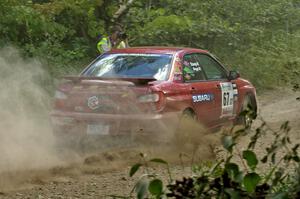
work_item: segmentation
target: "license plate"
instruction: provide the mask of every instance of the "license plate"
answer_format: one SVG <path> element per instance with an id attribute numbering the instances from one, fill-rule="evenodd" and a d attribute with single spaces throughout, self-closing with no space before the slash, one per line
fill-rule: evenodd
<path id="1" fill-rule="evenodd" d="M 87 127 L 87 134 L 90 135 L 108 135 L 109 133 L 110 126 L 106 124 L 89 124 Z"/>

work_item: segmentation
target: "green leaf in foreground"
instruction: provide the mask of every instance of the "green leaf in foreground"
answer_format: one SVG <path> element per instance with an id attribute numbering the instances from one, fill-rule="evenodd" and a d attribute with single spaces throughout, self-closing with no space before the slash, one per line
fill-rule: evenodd
<path id="1" fill-rule="evenodd" d="M 227 188 L 226 190 L 225 188 L 225 192 L 229 194 L 231 199 L 240 199 L 241 197 L 239 192 L 238 191 L 231 188 Z"/>
<path id="2" fill-rule="evenodd" d="M 271 197 L 273 198 L 271 199 L 289 199 L 289 197 L 287 193 L 285 192 L 280 192 L 275 195 Z"/>
<path id="3" fill-rule="evenodd" d="M 133 165 L 130 170 L 129 175 L 131 177 L 137 172 L 142 165 L 143 164 L 138 163 L 134 165 Z"/>
<path id="4" fill-rule="evenodd" d="M 261 179 L 259 175 L 255 173 L 249 173 L 244 177 L 243 184 L 247 192 L 251 193 L 254 192 L 254 191 L 256 187 L 260 181 Z"/>
<path id="5" fill-rule="evenodd" d="M 153 158 L 155 159 L 151 159 L 150 162 L 152 162 L 164 164 L 168 164 L 165 160 L 157 158 Z"/>
<path id="6" fill-rule="evenodd" d="M 160 196 L 162 194 L 163 190 L 163 185 L 162 181 L 158 179 L 155 179 L 151 181 L 149 185 L 148 189 L 151 194 L 155 196 Z"/>
<path id="7" fill-rule="evenodd" d="M 222 138 L 222 142 L 223 146 L 227 151 L 232 152 L 232 149 L 234 145 L 234 142 L 232 136 L 225 136 Z"/>
<path id="8" fill-rule="evenodd" d="M 227 163 L 225 166 L 225 170 L 228 172 L 229 176 L 232 180 L 235 180 L 235 178 L 239 173 L 239 168 L 237 164 L 233 163 Z"/>
<path id="9" fill-rule="evenodd" d="M 148 187 L 149 183 L 148 180 L 144 179 L 142 179 L 138 181 L 136 185 L 135 190 L 137 195 L 137 199 L 142 199 L 146 198 Z"/>
<path id="10" fill-rule="evenodd" d="M 258 162 L 256 155 L 253 151 L 248 150 L 244 150 L 246 151 L 243 151 L 243 157 L 247 162 L 248 165 L 251 170 L 255 170 L 256 166 L 257 166 Z"/>

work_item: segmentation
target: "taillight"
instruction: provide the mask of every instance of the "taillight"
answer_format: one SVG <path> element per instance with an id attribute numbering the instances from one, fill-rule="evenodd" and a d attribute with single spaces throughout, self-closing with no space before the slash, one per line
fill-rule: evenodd
<path id="1" fill-rule="evenodd" d="M 164 96 L 163 92 L 156 92 L 152 93 L 144 95 L 138 97 L 138 101 L 142 103 L 152 103 L 154 106 L 155 111 L 161 111 L 164 107 L 166 102 L 165 101 L 165 94 Z"/>
<path id="2" fill-rule="evenodd" d="M 55 91 L 55 97 L 54 95 L 55 99 L 57 99 L 63 100 L 67 99 L 67 95 L 63 92 L 58 90 Z"/>
<path id="3" fill-rule="evenodd" d="M 149 94 L 143 95 L 138 98 L 139 102 L 143 103 L 154 102 L 158 102 L 160 97 L 158 93 L 151 93 L 153 94 Z"/>
<path id="4" fill-rule="evenodd" d="M 67 96 L 64 92 L 57 90 L 55 92 L 54 99 L 55 97 L 54 108 L 59 109 L 63 108 L 65 105 L 65 101 L 67 98 Z"/>

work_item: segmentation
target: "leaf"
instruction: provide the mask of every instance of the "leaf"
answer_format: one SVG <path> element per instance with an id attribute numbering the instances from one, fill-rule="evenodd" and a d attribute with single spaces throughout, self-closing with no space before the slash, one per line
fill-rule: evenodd
<path id="1" fill-rule="evenodd" d="M 257 166 L 258 162 L 256 155 L 253 151 L 249 150 L 245 150 L 244 152 L 243 150 L 243 157 L 247 162 L 248 165 L 251 170 L 255 170 L 256 166 Z"/>
<path id="2" fill-rule="evenodd" d="M 232 136 L 224 136 L 222 139 L 222 143 L 224 148 L 230 152 L 232 152 L 232 148 L 234 145 L 235 144 L 232 138 Z"/>
<path id="3" fill-rule="evenodd" d="M 225 165 L 225 169 L 227 172 L 229 176 L 232 180 L 235 180 L 235 178 L 239 173 L 239 168 L 237 164 L 233 163 L 229 163 Z"/>
<path id="4" fill-rule="evenodd" d="M 240 199 L 241 197 L 239 192 L 231 188 L 226 188 L 225 191 L 228 195 L 229 194 L 231 199 Z"/>
<path id="5" fill-rule="evenodd" d="M 149 183 L 148 180 L 144 179 L 142 179 L 138 181 L 136 185 L 135 190 L 137 195 L 137 199 L 144 199 L 146 197 Z"/>
<path id="6" fill-rule="evenodd" d="M 157 158 L 154 159 L 151 159 L 150 162 L 161 163 L 162 164 L 166 164 L 166 165 L 169 163 L 164 160 Z"/>
<path id="7" fill-rule="evenodd" d="M 273 153 L 271 157 L 271 160 L 274 165 L 276 161 L 276 153 Z"/>
<path id="8" fill-rule="evenodd" d="M 268 155 L 265 155 L 261 160 L 262 163 L 266 163 L 268 160 Z"/>
<path id="9" fill-rule="evenodd" d="M 292 149 L 292 150 L 295 154 L 298 148 L 299 148 L 300 144 L 296 144 Z"/>
<path id="10" fill-rule="evenodd" d="M 222 160 L 216 163 L 216 164 L 212 166 L 209 172 L 211 175 L 214 175 L 215 173 L 218 169 L 219 167 L 220 169 L 220 165 L 225 161 Z"/>
<path id="11" fill-rule="evenodd" d="M 281 126 L 280 129 L 283 130 L 287 130 L 289 125 L 289 121 L 285 121 Z"/>
<path id="12" fill-rule="evenodd" d="M 131 177 L 137 172 L 142 165 L 141 163 L 136 163 L 138 164 L 133 165 L 130 170 L 129 175 Z"/>
<path id="13" fill-rule="evenodd" d="M 255 173 L 249 173 L 244 177 L 243 184 L 247 192 L 252 193 L 253 193 L 256 187 L 260 181 L 261 179 L 259 175 Z"/>
<path id="14" fill-rule="evenodd" d="M 242 184 L 244 176 L 244 174 L 241 170 L 235 177 L 235 182 L 239 182 L 238 183 Z"/>
<path id="15" fill-rule="evenodd" d="M 155 196 L 160 196 L 162 194 L 163 190 L 163 185 L 162 181 L 158 179 L 155 179 L 151 181 L 149 185 L 148 189 L 151 194 Z"/>
<path id="16" fill-rule="evenodd" d="M 273 196 L 272 195 L 272 199 L 289 199 L 288 194 L 285 192 L 281 192 L 277 193 Z"/>
<path id="17" fill-rule="evenodd" d="M 281 168 L 279 168 L 278 171 L 276 171 L 274 176 L 276 177 L 272 180 L 272 185 L 273 187 L 276 186 L 282 177 L 284 173 L 284 170 Z"/>
<path id="18" fill-rule="evenodd" d="M 295 162 L 299 163 L 300 161 L 300 160 L 299 156 L 293 156 L 292 158 Z"/>

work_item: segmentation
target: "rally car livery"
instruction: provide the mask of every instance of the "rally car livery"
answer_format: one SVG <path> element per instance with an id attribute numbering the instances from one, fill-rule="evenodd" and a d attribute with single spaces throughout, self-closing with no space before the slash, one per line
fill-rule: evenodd
<path id="1" fill-rule="evenodd" d="M 242 79 L 237 71 L 229 71 L 211 54 L 207 51 L 198 49 L 186 48 L 154 47 L 135 47 L 137 48 L 117 49 L 101 55 L 95 60 L 78 76 L 65 77 L 65 81 L 59 86 L 56 92 L 54 109 L 51 114 L 52 122 L 56 133 L 63 134 L 98 135 L 109 135 L 126 134 L 140 131 L 147 132 L 165 130 L 176 130 L 178 124 L 183 115 L 189 115 L 209 129 L 213 130 L 230 121 L 246 123 L 251 121 L 245 114 L 241 117 L 240 113 L 250 104 L 256 111 L 256 94 L 255 89 L 249 81 Z"/>

